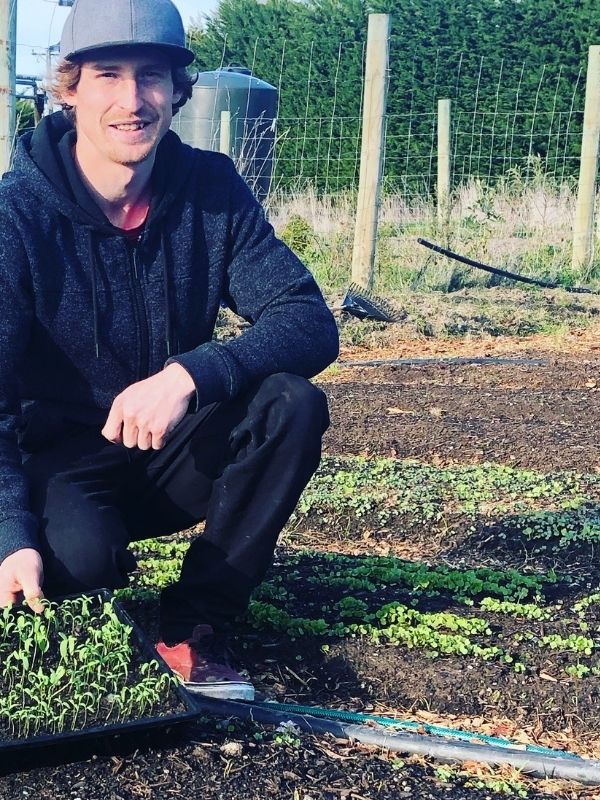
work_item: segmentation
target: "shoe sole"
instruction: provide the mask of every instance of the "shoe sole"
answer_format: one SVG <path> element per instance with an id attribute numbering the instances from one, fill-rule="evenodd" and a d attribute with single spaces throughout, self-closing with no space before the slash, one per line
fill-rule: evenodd
<path id="1" fill-rule="evenodd" d="M 251 684 L 226 682 L 221 684 L 217 683 L 206 684 L 202 683 L 185 682 L 184 686 L 190 693 L 207 696 L 216 699 L 253 701 L 255 698 L 255 689 Z"/>

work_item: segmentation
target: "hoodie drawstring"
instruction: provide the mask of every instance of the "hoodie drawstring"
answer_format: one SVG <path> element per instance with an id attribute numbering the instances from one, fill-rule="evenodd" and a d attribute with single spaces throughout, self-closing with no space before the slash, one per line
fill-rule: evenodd
<path id="1" fill-rule="evenodd" d="M 99 359 L 99 328 L 98 309 L 97 282 L 96 261 L 93 243 L 92 232 L 87 230 L 88 240 L 88 249 L 91 273 L 92 293 L 93 317 L 94 339 L 96 358 Z"/>
<path id="2" fill-rule="evenodd" d="M 170 283 L 169 278 L 169 261 L 167 253 L 166 234 L 161 226 L 160 239 L 160 254 L 162 259 L 165 312 L 165 336 L 167 357 L 173 356 L 173 318 Z M 92 232 L 88 230 L 87 234 L 92 290 L 93 322 L 95 352 L 97 360 L 99 357 L 99 320 L 97 278 L 97 265 Z"/>
<path id="3" fill-rule="evenodd" d="M 172 339 L 172 311 L 171 296 L 169 276 L 166 238 L 164 229 L 161 225 L 160 241 L 163 269 L 164 292 L 166 328 L 165 333 L 166 339 L 167 357 L 173 356 Z"/>

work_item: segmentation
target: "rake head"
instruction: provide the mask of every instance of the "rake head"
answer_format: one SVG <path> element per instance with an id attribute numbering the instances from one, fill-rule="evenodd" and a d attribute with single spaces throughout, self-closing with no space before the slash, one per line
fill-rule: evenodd
<path id="1" fill-rule="evenodd" d="M 362 287 L 355 283 L 351 283 L 342 302 L 341 309 L 346 312 L 362 320 L 369 319 L 386 322 L 400 322 L 406 316 L 400 310 L 396 308 L 385 299 L 374 294 L 369 290 Z"/>

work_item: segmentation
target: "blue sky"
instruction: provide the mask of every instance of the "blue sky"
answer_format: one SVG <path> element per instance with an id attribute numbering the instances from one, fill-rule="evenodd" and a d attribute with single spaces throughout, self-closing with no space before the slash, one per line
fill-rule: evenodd
<path id="1" fill-rule="evenodd" d="M 44 57 L 32 54 L 32 51 L 45 50 L 49 45 L 59 41 L 62 28 L 69 11 L 68 7 L 59 7 L 54 0 L 17 0 L 17 73 L 21 74 L 42 76 L 45 72 Z M 186 29 L 191 19 L 201 18 L 218 6 L 218 0 L 173 0 L 181 13 Z"/>

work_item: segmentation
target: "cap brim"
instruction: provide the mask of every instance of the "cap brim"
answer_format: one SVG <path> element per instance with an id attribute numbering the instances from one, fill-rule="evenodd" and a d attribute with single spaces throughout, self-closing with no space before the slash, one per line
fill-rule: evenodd
<path id="1" fill-rule="evenodd" d="M 66 54 L 60 54 L 63 59 L 72 61 L 76 61 L 81 57 L 85 57 L 95 52 L 117 48 L 121 49 L 143 47 L 147 48 L 150 47 L 164 51 L 168 54 L 174 65 L 181 67 L 189 66 L 195 60 L 195 53 L 189 49 L 176 45 L 172 45 L 147 42 L 134 42 L 130 41 L 116 42 L 112 41 L 104 44 L 95 44 L 89 47 L 80 49 Z"/>

